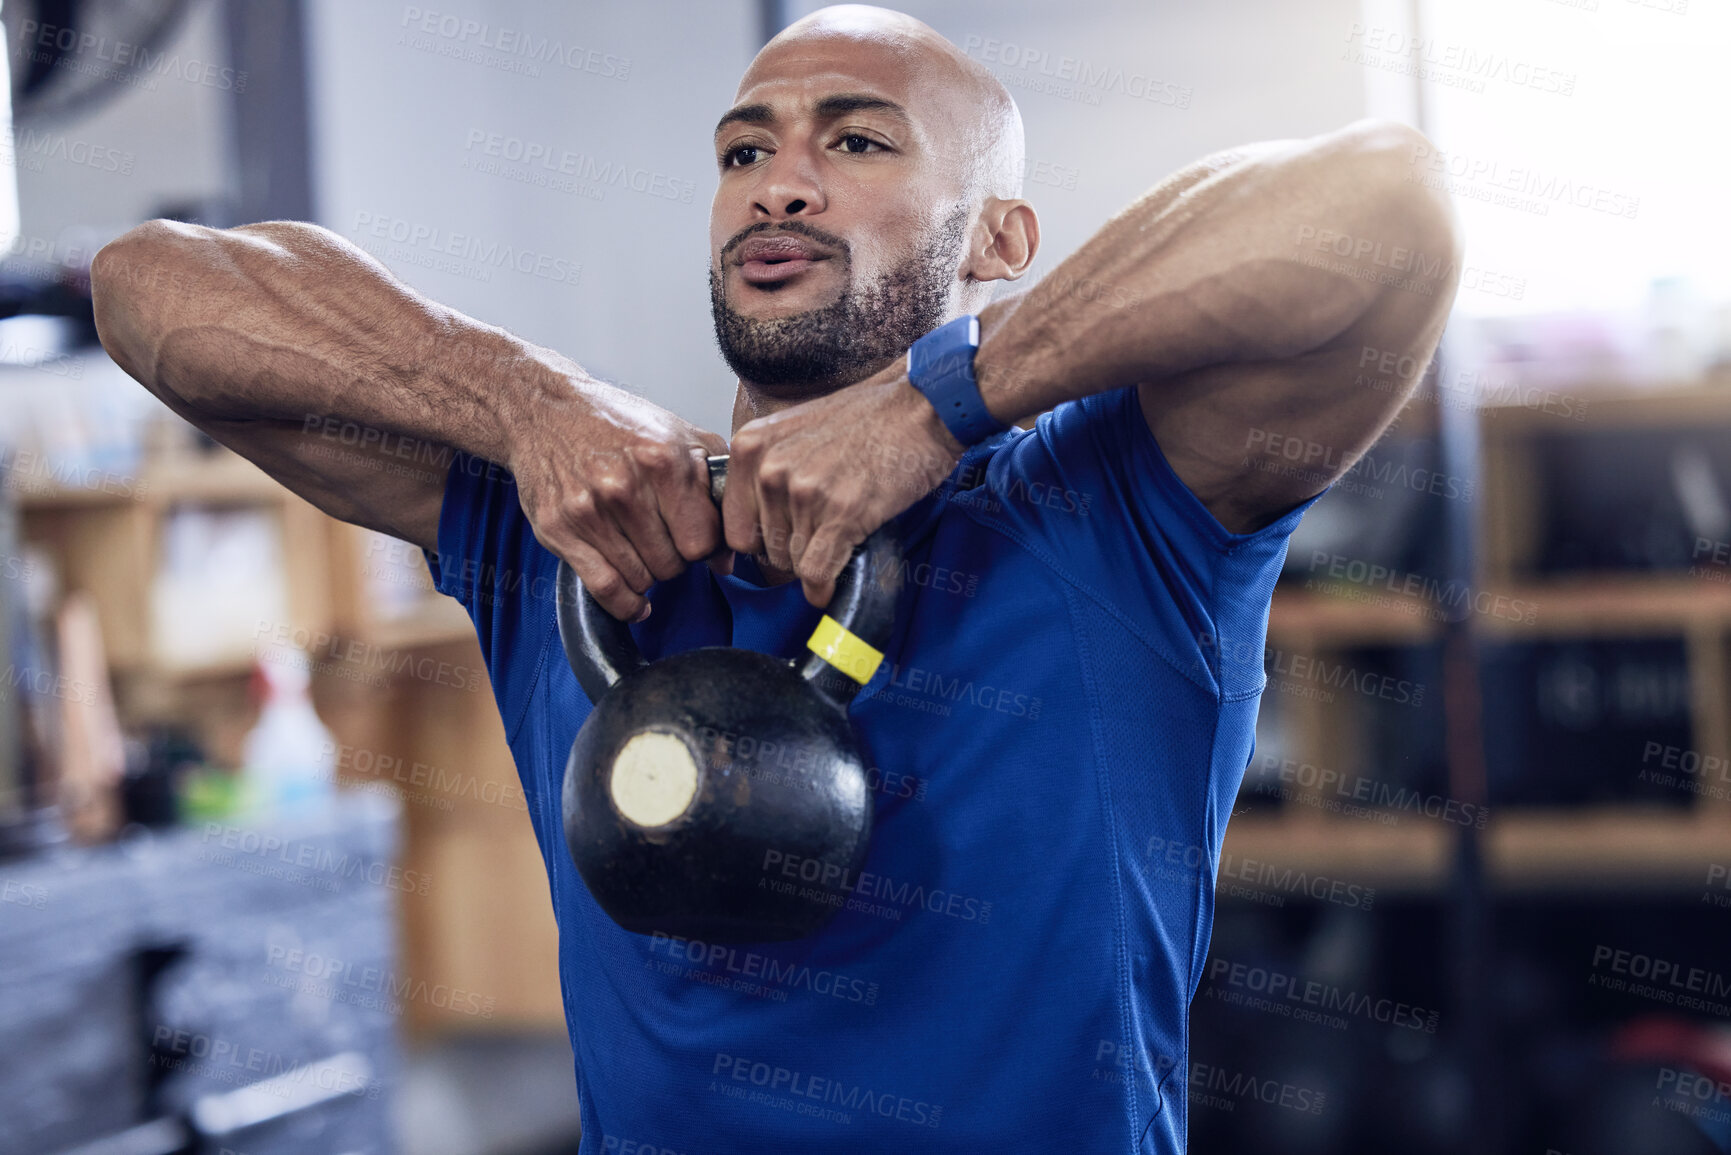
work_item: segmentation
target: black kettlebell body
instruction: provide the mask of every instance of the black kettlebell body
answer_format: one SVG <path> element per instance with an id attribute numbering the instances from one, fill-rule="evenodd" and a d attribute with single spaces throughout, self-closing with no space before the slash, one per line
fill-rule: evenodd
<path id="1" fill-rule="evenodd" d="M 846 712 L 849 701 L 876 667 L 892 623 L 902 553 L 892 525 L 879 530 L 851 557 L 803 664 L 730 647 L 704 647 L 645 663 L 627 627 L 602 610 L 562 562 L 559 577 L 559 625 L 567 656 L 594 708 L 579 731 L 567 762 L 562 799 L 566 842 L 574 863 L 597 904 L 625 930 L 721 943 L 785 941 L 815 932 L 847 902 L 869 845 L 873 808 L 861 746 Z M 725 457 L 711 458 L 712 493 L 718 499 L 725 480 Z"/>

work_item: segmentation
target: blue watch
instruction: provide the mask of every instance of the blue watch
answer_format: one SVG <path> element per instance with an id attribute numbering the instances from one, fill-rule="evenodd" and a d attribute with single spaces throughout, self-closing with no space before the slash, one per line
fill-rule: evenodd
<path id="1" fill-rule="evenodd" d="M 952 435 L 964 446 L 970 446 L 1010 427 L 995 418 L 986 407 L 975 380 L 974 359 L 980 341 L 978 316 L 968 315 L 946 323 L 917 340 L 908 351 L 908 374 L 911 384 L 926 397 Z"/>

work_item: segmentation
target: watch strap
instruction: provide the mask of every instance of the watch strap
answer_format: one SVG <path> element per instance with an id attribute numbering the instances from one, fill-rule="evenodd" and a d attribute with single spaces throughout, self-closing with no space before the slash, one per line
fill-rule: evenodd
<path id="1" fill-rule="evenodd" d="M 978 316 L 968 315 L 951 321 L 924 335 L 908 349 L 908 379 L 930 402 L 949 431 L 963 446 L 970 446 L 1010 427 L 995 418 L 986 407 L 975 380 L 974 362 L 979 343 Z"/>

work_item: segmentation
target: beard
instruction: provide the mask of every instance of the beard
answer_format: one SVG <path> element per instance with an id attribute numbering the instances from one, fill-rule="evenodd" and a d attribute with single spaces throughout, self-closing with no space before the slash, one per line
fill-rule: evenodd
<path id="1" fill-rule="evenodd" d="M 804 234 L 837 250 L 845 286 L 837 299 L 828 305 L 783 317 L 757 320 L 737 312 L 726 302 L 721 274 L 710 265 L 710 293 L 717 341 L 725 361 L 740 378 L 776 396 L 821 395 L 871 375 L 946 319 L 965 238 L 968 209 L 962 204 L 918 239 L 908 257 L 865 286 L 854 285 L 850 249 L 844 240 L 799 221 L 786 222 L 774 231 Z M 734 238 L 728 247 L 763 230 L 758 229 Z"/>

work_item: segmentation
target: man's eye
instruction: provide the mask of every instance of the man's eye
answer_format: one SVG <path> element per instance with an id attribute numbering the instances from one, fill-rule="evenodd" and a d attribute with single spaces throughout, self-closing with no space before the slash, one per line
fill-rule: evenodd
<path id="1" fill-rule="evenodd" d="M 759 159 L 757 155 L 761 150 L 758 146 L 744 145 L 731 150 L 724 155 L 724 164 L 729 167 L 740 167 L 749 165 L 754 163 Z"/>
<path id="2" fill-rule="evenodd" d="M 842 138 L 840 142 L 849 153 L 859 154 L 867 152 L 872 148 L 884 148 L 877 142 L 859 134 L 848 134 Z"/>

